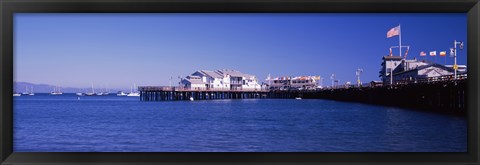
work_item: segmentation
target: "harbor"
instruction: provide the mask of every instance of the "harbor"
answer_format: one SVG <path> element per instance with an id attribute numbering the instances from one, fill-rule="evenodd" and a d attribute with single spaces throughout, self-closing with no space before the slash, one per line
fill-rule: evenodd
<path id="1" fill-rule="evenodd" d="M 466 23 L 467 15 L 459 13 L 417 15 L 411 14 L 385 13 L 377 16 L 369 14 L 329 14 L 315 13 L 293 14 L 214 14 L 159 14 L 87 16 L 62 17 L 57 20 L 55 15 L 37 16 L 30 18 L 20 14 L 16 18 L 16 42 L 12 98 L 13 152 L 337 152 L 412 152 L 451 152 L 464 153 L 469 151 L 469 118 L 473 104 L 467 101 L 473 97 L 470 87 L 476 75 L 467 75 L 474 67 L 468 60 L 467 45 Z M 434 26 L 445 22 L 453 26 Z M 27 24 L 33 22 L 42 24 Z"/>

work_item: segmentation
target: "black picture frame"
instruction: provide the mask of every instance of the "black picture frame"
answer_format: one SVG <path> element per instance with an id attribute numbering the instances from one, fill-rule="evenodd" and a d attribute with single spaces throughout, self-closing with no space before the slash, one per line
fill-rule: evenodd
<path id="1" fill-rule="evenodd" d="M 1 107 L 0 114 L 0 163 L 5 164 L 209 164 L 213 163 L 250 164 L 383 164 L 387 163 L 400 164 L 408 163 L 427 164 L 479 164 L 479 133 L 478 129 L 479 123 L 478 105 L 479 83 L 478 79 L 479 71 L 479 25 L 480 5 L 478 0 L 229 0 L 143 0 L 137 1 L 131 0 L 4 0 L 0 2 L 1 22 L 1 42 L 0 103 Z M 333 13 L 467 13 L 468 20 L 467 57 L 468 71 L 470 75 L 468 82 L 468 152 L 464 153 L 62 153 L 19 153 L 13 152 L 13 122 L 12 103 L 13 83 L 13 14 L 18 13 L 152 13 L 150 12 L 211 13 L 307 13 L 314 12 Z"/>

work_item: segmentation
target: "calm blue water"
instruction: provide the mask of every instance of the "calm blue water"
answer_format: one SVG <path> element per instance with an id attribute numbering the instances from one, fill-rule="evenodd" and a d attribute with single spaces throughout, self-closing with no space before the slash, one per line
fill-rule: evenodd
<path id="1" fill-rule="evenodd" d="M 269 99 L 249 100 L 216 100 L 202 101 L 140 102 L 138 97 L 97 96 L 79 98 L 73 94 L 65 94 L 61 96 L 51 96 L 47 94 L 38 94 L 34 96 L 14 97 L 14 152 L 58 152 L 75 151 L 84 152 L 107 151 L 126 151 L 137 152 L 152 151 L 156 152 L 171 151 L 259 151 L 290 152 L 294 151 L 321 152 L 387 152 L 391 151 L 410 152 L 466 152 L 467 144 L 467 125 L 466 118 L 408 110 L 397 108 L 322 100 Z"/>

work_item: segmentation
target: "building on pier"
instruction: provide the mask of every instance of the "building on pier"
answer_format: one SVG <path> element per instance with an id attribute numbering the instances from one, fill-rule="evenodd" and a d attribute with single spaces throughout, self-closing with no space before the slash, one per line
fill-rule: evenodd
<path id="1" fill-rule="evenodd" d="M 267 82 L 269 82 L 269 88 L 272 90 L 292 90 L 290 89 L 302 90 L 315 89 L 320 86 L 319 85 L 318 83 L 321 78 L 320 76 L 299 76 L 295 77 L 277 77 L 270 80 L 270 78 L 267 78 Z"/>
<path id="2" fill-rule="evenodd" d="M 393 84 L 400 84 L 406 82 L 417 82 L 417 80 L 422 80 L 435 81 L 440 80 L 453 79 L 454 70 L 452 65 L 443 65 L 429 61 L 425 60 L 409 59 L 411 60 L 405 59 L 399 56 L 383 56 L 383 61 L 381 65 L 382 67 L 379 73 L 379 76 L 384 84 L 390 84 L 391 80 Z M 458 65 L 458 74 L 466 76 L 466 65 Z"/>
<path id="3" fill-rule="evenodd" d="M 190 75 L 180 81 L 181 88 L 193 90 L 261 90 L 262 88 L 257 79 L 255 75 L 246 74 L 239 71 L 233 70 L 224 69 L 220 70 L 213 71 L 203 70 L 197 71 Z"/>

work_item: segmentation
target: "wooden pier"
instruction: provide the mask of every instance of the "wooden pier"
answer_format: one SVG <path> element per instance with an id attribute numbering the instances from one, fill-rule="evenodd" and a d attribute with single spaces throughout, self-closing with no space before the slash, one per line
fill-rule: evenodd
<path id="1" fill-rule="evenodd" d="M 457 81 L 442 81 L 419 83 L 401 84 L 392 86 L 339 89 L 303 90 L 276 90 L 272 91 L 264 90 L 191 90 L 172 87 L 150 86 L 143 86 L 139 87 L 141 101 L 162 101 L 189 100 L 191 96 L 194 100 L 236 99 L 247 99 L 274 98 L 293 99 L 297 97 L 304 99 L 323 99 L 364 103 L 378 105 L 390 106 L 428 111 L 459 114 L 464 116 L 466 112 L 467 81 L 466 79 Z"/>
<path id="2" fill-rule="evenodd" d="M 324 99 L 351 102 L 357 102 L 378 105 L 390 106 L 427 111 L 437 112 L 452 113 L 462 115 L 466 115 L 467 109 L 466 110 L 467 104 L 466 98 L 467 94 L 467 82 L 465 78 L 464 80 L 452 81 L 442 81 L 419 83 L 402 84 L 393 86 L 375 87 L 371 87 L 340 89 L 328 89 L 308 91 L 271 91 L 269 95 L 270 98 L 287 98 L 292 99 L 296 97 L 300 97 L 303 99 Z"/>
<path id="3" fill-rule="evenodd" d="M 138 88 L 140 92 L 140 101 L 165 101 L 186 100 L 190 100 L 191 97 L 195 100 L 205 100 L 228 99 L 252 99 L 267 98 L 269 91 L 265 90 L 220 90 L 208 89 L 198 90 L 184 89 L 176 87 L 149 86 L 140 86 Z"/>

